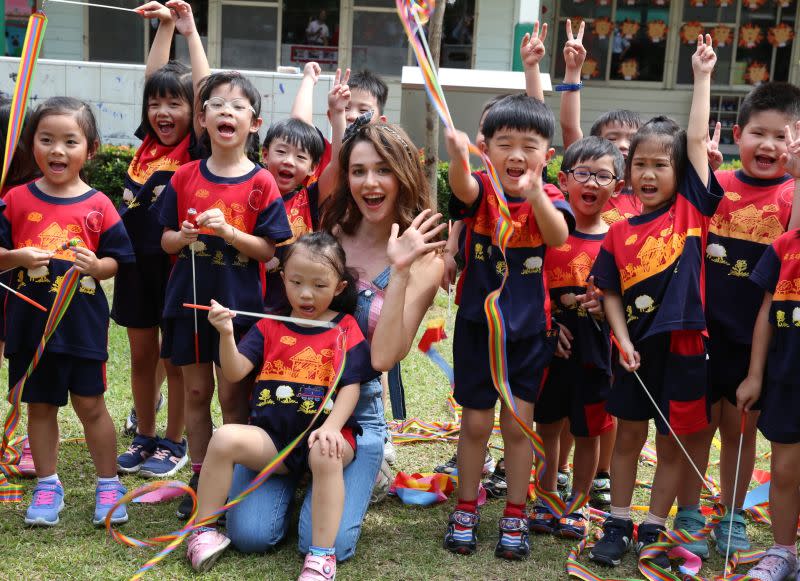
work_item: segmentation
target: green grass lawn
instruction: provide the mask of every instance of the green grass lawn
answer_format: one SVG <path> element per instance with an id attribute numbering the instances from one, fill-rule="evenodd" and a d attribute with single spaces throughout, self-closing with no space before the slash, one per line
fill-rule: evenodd
<path id="1" fill-rule="evenodd" d="M 573 543 L 548 537 L 532 537 L 532 555 L 526 562 L 506 562 L 493 557 L 497 521 L 505 503 L 493 499 L 482 509 L 478 553 L 471 557 L 453 556 L 440 546 L 447 518 L 455 500 L 431 508 L 409 507 L 391 498 L 368 511 L 355 558 L 339 566 L 339 578 L 356 580 L 389 579 L 524 579 L 541 581 L 565 579 L 564 561 Z M 133 549 L 114 543 L 103 529 L 96 529 L 90 524 L 94 503 L 95 473 L 85 444 L 67 443 L 61 447 L 58 471 L 66 490 L 65 505 L 60 525 L 51 529 L 28 529 L 22 525 L 33 484 L 27 481 L 23 504 L 0 504 L 0 544 L 5 550 L 0 580 L 32 579 L 126 579 L 154 553 L 145 549 Z M 204 579 L 257 579 L 283 580 L 296 579 L 302 560 L 296 549 L 296 528 L 283 545 L 272 554 L 252 556 L 229 551 Z M 437 367 L 415 349 L 403 363 L 408 415 L 426 420 L 448 420 L 449 416 L 445 400 L 449 384 Z M 107 403 L 116 424 L 120 426 L 130 407 L 128 343 L 123 329 L 111 324 Z M 174 502 L 158 505 L 134 505 L 129 508 L 130 522 L 123 526 L 124 533 L 141 538 L 167 533 L 180 527 Z M 408 472 L 427 471 L 454 452 L 454 443 L 425 443 L 399 447 L 397 469 Z M 156 579 L 183 579 L 193 577 L 182 546 L 144 578 Z M 62 409 L 60 420 L 62 438 L 83 436 L 81 427 L 70 407 Z M 768 528 L 750 524 L 750 532 L 756 546 L 765 547 L 772 541 Z M 614 573 L 618 577 L 638 578 L 634 557 L 630 554 Z M 712 557 L 701 572 L 706 575 L 721 574 L 723 559 L 712 550 Z M 428 318 L 445 317 L 447 301 L 441 292 Z M 636 491 L 634 504 L 647 504 L 648 491 L 643 488 Z M 447 359 L 451 360 L 451 339 L 436 346 Z M 129 490 L 139 486 L 144 480 L 127 476 L 122 479 Z M 640 466 L 639 477 L 644 479 L 652 478 L 652 469 Z M 118 448 L 121 452 L 129 444 L 130 438 L 119 437 Z M 0 381 L 7 383 L 6 365 L 0 372 Z M 159 429 L 164 430 L 165 412 L 160 412 Z M 218 405 L 214 411 L 216 424 L 221 423 Z M 186 468 L 179 477 L 188 481 L 190 471 Z M 768 462 L 759 459 L 758 468 L 768 469 Z M 594 569 L 600 575 L 611 575 L 610 570 Z M 768 450 L 768 444 L 761 440 L 760 451 Z M 712 459 L 718 459 L 718 451 L 712 447 Z M 7 405 L 3 402 L 0 409 L 5 416 Z M 452 334 L 452 317 L 447 329 Z"/>

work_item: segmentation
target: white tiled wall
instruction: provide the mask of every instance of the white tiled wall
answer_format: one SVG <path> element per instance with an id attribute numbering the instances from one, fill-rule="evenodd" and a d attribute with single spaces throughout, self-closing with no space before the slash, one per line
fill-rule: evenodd
<path id="1" fill-rule="evenodd" d="M 31 107 L 49 97 L 63 95 L 79 98 L 88 102 L 93 106 L 98 120 L 103 142 L 114 144 L 137 144 L 133 134 L 140 121 L 144 72 L 144 66 L 40 59 L 29 91 Z M 300 80 L 300 76 L 274 73 L 242 71 L 251 79 L 262 95 L 262 115 L 264 122 L 262 137 L 271 121 L 288 117 Z M 333 76 L 323 75 L 316 87 L 313 101 L 314 123 L 327 135 L 329 131 L 327 116 L 327 94 L 333 84 Z M 0 93 L 10 97 L 19 64 L 18 58 L 0 57 Z M 394 96 L 396 113 L 390 114 L 390 119 L 399 120 L 399 108 L 400 91 L 398 82 Z"/>

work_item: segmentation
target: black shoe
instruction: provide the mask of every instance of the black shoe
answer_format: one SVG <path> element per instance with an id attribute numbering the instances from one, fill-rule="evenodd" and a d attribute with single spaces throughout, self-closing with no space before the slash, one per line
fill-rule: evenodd
<path id="1" fill-rule="evenodd" d="M 450 515 L 447 531 L 444 540 L 444 548 L 454 553 L 464 555 L 470 555 L 476 553 L 477 545 L 476 529 L 480 519 L 478 513 L 473 513 L 460 510 L 454 510 Z M 467 529 L 467 531 L 458 531 L 469 538 L 456 538 L 456 533 L 455 528 L 456 524 Z"/>
<path id="2" fill-rule="evenodd" d="M 494 498 L 505 498 L 507 494 L 507 486 L 504 459 L 501 459 L 496 465 L 492 473 L 487 480 L 483 482 L 484 489 L 485 489 L 488 496 Z"/>
<path id="3" fill-rule="evenodd" d="M 504 517 L 499 520 L 499 538 L 495 550 L 495 556 L 509 560 L 520 560 L 528 557 L 530 553 L 528 526 L 525 518 Z M 504 542 L 506 533 L 512 533 L 520 535 L 519 543 L 510 544 Z"/>
<path id="4" fill-rule="evenodd" d="M 178 518 L 183 519 L 188 519 L 194 506 L 192 497 L 187 494 L 182 497 L 181 502 L 177 511 Z M 193 473 L 188 484 L 195 492 L 197 492 L 199 477 L 199 473 Z"/>
<path id="5" fill-rule="evenodd" d="M 655 524 L 641 524 L 638 528 L 638 533 L 636 547 L 637 554 L 640 554 L 643 549 L 650 545 L 659 541 L 660 534 L 666 530 L 664 526 Z M 650 560 L 650 562 L 660 567 L 666 571 L 670 571 L 671 566 L 666 550 Z"/>
<path id="6" fill-rule="evenodd" d="M 633 520 L 608 517 L 603 524 L 603 536 L 590 551 L 590 559 L 599 563 L 610 566 L 615 566 L 619 565 L 623 556 L 631 546 L 633 535 Z"/>

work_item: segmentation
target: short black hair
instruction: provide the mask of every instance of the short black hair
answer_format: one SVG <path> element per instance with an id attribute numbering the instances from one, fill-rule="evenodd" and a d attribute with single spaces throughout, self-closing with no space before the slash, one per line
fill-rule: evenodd
<path id="1" fill-rule="evenodd" d="M 595 136 L 587 136 L 573 143 L 568 147 L 563 156 L 561 167 L 563 171 L 576 167 L 582 162 L 598 160 L 606 156 L 612 157 L 614 172 L 617 178 L 622 179 L 625 168 L 625 161 L 619 149 L 609 140 Z"/>
<path id="2" fill-rule="evenodd" d="M 190 68 L 178 61 L 171 61 L 153 73 L 146 79 L 143 92 L 141 127 L 146 129 L 147 133 L 153 137 L 158 138 L 156 131 L 149 123 L 148 114 L 148 101 L 152 98 L 174 97 L 187 102 L 193 112 L 194 93 Z"/>
<path id="3" fill-rule="evenodd" d="M 316 128 L 301 120 L 294 118 L 288 118 L 273 123 L 269 128 L 265 137 L 263 145 L 264 150 L 267 150 L 274 139 L 280 138 L 294 146 L 303 149 L 309 154 L 314 165 L 318 164 L 325 150 L 325 145 L 322 137 L 320 133 Z"/>
<path id="4" fill-rule="evenodd" d="M 488 111 L 483 123 L 483 133 L 487 142 L 491 140 L 495 133 L 502 129 L 511 129 L 525 132 L 532 131 L 540 135 L 550 142 L 555 132 L 555 120 L 552 110 L 543 102 L 523 94 L 518 94 L 505 97 L 493 105 Z"/>
<path id="5" fill-rule="evenodd" d="M 784 82 L 768 82 L 757 86 L 744 98 L 739 107 L 736 123 L 741 127 L 746 126 L 753 114 L 768 111 L 773 111 L 787 115 L 794 121 L 800 118 L 800 88 L 790 83 Z"/>
<path id="6" fill-rule="evenodd" d="M 682 129 L 675 121 L 665 116 L 658 116 L 651 119 L 639 128 L 632 138 L 626 163 L 625 180 L 629 185 L 632 162 L 634 158 L 636 149 L 640 143 L 649 139 L 658 138 L 664 141 L 665 151 L 669 154 L 678 185 L 682 182 L 688 164 L 687 141 L 686 131 Z"/>
<path id="7" fill-rule="evenodd" d="M 479 132 L 482 128 L 481 120 L 483 120 L 490 109 L 496 104 L 503 99 L 511 95 L 510 93 L 503 94 L 497 95 L 493 97 L 484 103 L 479 120 Z"/>
<path id="8" fill-rule="evenodd" d="M 595 120 L 590 130 L 590 135 L 600 137 L 605 126 L 615 123 L 637 129 L 641 127 L 642 121 L 638 112 L 626 109 L 614 109 L 603 114 Z"/>
<path id="9" fill-rule="evenodd" d="M 199 102 L 201 107 L 211 96 L 214 89 L 224 85 L 229 85 L 240 89 L 255 110 L 254 119 L 260 117 L 261 107 L 261 94 L 249 79 L 237 71 L 223 71 L 221 72 L 213 73 L 202 80 L 199 89 Z M 259 145 L 260 139 L 257 133 L 251 133 L 245 145 L 245 151 L 249 159 L 255 163 L 260 163 Z M 210 152 L 211 148 L 210 140 L 206 131 L 200 138 L 201 146 Z"/>
<path id="10" fill-rule="evenodd" d="M 388 86 L 379 76 L 368 70 L 364 69 L 351 75 L 347 84 L 351 90 L 356 89 L 362 90 L 375 97 L 378 105 L 378 114 L 383 115 L 386 103 L 388 99 Z"/>

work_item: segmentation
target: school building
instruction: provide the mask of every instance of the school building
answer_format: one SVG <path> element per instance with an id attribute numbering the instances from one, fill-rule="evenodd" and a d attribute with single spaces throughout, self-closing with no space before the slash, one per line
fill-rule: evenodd
<path id="1" fill-rule="evenodd" d="M 583 123 L 587 128 L 597 115 L 611 108 L 628 107 L 648 115 L 667 114 L 684 123 L 688 116 L 692 76 L 690 60 L 698 32 L 711 33 L 718 53 L 712 100 L 712 116 L 723 122 L 723 145 L 732 143 L 732 127 L 740 98 L 755 84 L 767 80 L 800 81 L 797 43 L 793 42 L 798 30 L 798 0 L 438 0 L 446 3 L 441 66 L 454 69 L 519 70 L 518 43 L 529 23 L 538 18 L 549 25 L 548 53 L 541 70 L 551 75 L 554 85 L 562 77 L 566 19 L 587 24 L 584 42 L 589 54 L 584 68 Z M 264 95 L 264 119 L 288 113 L 299 76 L 275 73 L 279 66 L 300 67 L 314 59 L 329 73 L 337 67 L 368 68 L 383 75 L 391 86 L 387 115 L 394 122 L 409 114 L 401 100 L 415 90 L 401 90 L 401 67 L 415 64 L 392 0 L 195 0 L 191 2 L 212 68 L 233 68 L 250 72 Z M 140 112 L 143 63 L 157 26 L 129 12 L 44 1 L 49 22 L 32 93 L 38 99 L 60 91 L 92 100 L 98 107 L 105 138 L 122 142 L 136 125 Z M 26 18 L 39 0 L 0 0 L 4 7 L 5 55 L 19 54 Z M 470 108 L 494 88 L 461 86 L 447 99 L 456 103 L 463 97 Z M 314 111 L 323 127 L 325 116 L 325 93 L 330 82 L 327 78 L 317 90 Z M 17 69 L 13 59 L 0 57 L 0 78 L 6 79 Z M 138 0 L 93 0 L 99 3 L 131 8 L 139 4 Z M 186 44 L 178 37 L 173 57 L 188 60 Z M 557 105 L 558 94 L 550 93 L 546 99 Z M 2 93 L 11 91 L 8 80 L 0 86 Z"/>

